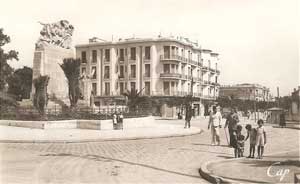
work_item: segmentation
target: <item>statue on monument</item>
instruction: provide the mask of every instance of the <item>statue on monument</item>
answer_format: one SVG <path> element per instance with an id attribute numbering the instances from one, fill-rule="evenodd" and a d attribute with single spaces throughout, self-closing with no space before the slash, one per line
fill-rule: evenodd
<path id="1" fill-rule="evenodd" d="M 62 20 L 57 22 L 49 24 L 44 24 L 46 23 L 39 22 L 39 23 L 44 26 L 40 32 L 40 37 L 38 40 L 36 44 L 36 48 L 42 48 L 47 45 L 55 45 L 66 49 L 70 49 L 72 40 L 71 38 L 73 34 L 74 28 L 67 20 Z"/>

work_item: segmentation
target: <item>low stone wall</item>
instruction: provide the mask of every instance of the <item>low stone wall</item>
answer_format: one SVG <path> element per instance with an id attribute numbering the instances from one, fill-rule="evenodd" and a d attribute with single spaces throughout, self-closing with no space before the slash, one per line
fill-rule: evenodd
<path id="1" fill-rule="evenodd" d="M 88 129 L 101 130 L 101 124 L 100 120 L 77 120 L 77 127 L 75 128 L 84 129 Z"/>
<path id="2" fill-rule="evenodd" d="M 45 122 L 44 130 L 45 129 L 60 129 L 58 128 L 63 129 L 73 129 L 77 128 L 77 120 L 61 120 L 59 121 L 49 121 Z"/>
<path id="3" fill-rule="evenodd" d="M 113 125 L 112 120 L 72 120 L 50 121 L 25 121 L 5 120 L 0 120 L 0 125 L 10 126 L 23 127 L 31 128 L 46 129 L 53 129 L 57 128 L 62 129 L 73 129 L 77 128 L 82 129 L 106 130 L 111 130 L 113 129 Z M 137 128 L 142 127 L 150 127 L 154 120 L 154 117 L 150 116 L 149 117 L 133 118 L 125 118 L 123 121 L 123 129 Z"/>
<path id="4" fill-rule="evenodd" d="M 0 125 L 11 126 L 22 127 L 31 128 L 44 129 L 44 127 L 46 123 L 46 121 L 24 121 L 8 120 L 0 120 Z"/>

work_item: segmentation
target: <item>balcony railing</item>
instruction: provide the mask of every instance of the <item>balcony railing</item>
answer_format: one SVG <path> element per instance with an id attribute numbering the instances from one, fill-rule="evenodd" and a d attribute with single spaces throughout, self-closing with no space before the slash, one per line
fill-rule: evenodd
<path id="1" fill-rule="evenodd" d="M 171 61 L 176 61 L 180 62 L 184 60 L 186 58 L 181 57 L 183 56 L 176 55 L 172 55 L 168 56 L 164 55 L 161 55 L 160 58 L 161 61 L 168 61 L 173 60 Z"/>
<path id="2" fill-rule="evenodd" d="M 176 73 L 161 73 L 160 76 L 162 78 L 167 78 L 176 79 L 180 79 L 180 74 Z"/>
<path id="3" fill-rule="evenodd" d="M 203 65 L 202 70 L 207 71 L 210 69 L 206 66 L 204 66 Z"/>
<path id="4" fill-rule="evenodd" d="M 132 74 L 130 74 L 129 77 L 129 79 L 136 79 L 136 75 Z"/>
<path id="5" fill-rule="evenodd" d="M 144 63 L 150 63 L 151 59 L 151 58 L 144 56 L 143 59 Z"/>
<path id="6" fill-rule="evenodd" d="M 118 61 L 121 63 L 125 62 L 125 57 L 118 57 Z"/>

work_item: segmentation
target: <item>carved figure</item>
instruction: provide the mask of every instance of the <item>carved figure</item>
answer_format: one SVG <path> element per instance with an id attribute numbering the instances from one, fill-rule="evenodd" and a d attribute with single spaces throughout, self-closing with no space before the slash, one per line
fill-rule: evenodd
<path id="1" fill-rule="evenodd" d="M 55 23 L 47 24 L 40 22 L 39 23 L 44 26 L 40 32 L 40 37 L 36 44 L 36 48 L 41 48 L 46 45 L 55 45 L 63 48 L 70 49 L 71 47 L 72 38 L 71 38 L 73 34 L 74 28 L 67 20 L 62 20 Z"/>

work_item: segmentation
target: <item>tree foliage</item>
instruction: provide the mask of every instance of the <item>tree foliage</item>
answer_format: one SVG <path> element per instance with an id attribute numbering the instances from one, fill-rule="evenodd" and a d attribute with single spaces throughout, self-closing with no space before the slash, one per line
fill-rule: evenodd
<path id="1" fill-rule="evenodd" d="M 37 78 L 33 80 L 34 85 L 35 89 L 35 92 L 33 101 L 33 105 L 36 107 L 40 114 L 45 114 L 45 108 L 47 105 L 48 98 L 47 93 L 47 88 L 50 77 L 46 75 L 44 76 L 40 76 Z"/>
<path id="2" fill-rule="evenodd" d="M 10 43 L 10 38 L 9 36 L 4 34 L 2 28 L 0 28 L 0 89 L 1 91 L 4 90 L 5 86 L 7 83 L 8 78 L 10 77 L 13 71 L 13 69 L 8 63 L 9 60 L 14 60 L 12 59 L 18 60 L 18 52 L 14 50 L 11 50 L 7 52 L 6 53 L 2 47 L 7 44 Z"/>
<path id="3" fill-rule="evenodd" d="M 32 86 L 32 69 L 26 66 L 21 69 L 18 69 L 15 71 L 14 72 L 10 78 L 8 78 L 9 89 L 8 90 L 9 93 L 15 95 L 20 100 L 25 98 L 26 99 L 30 98 L 30 94 Z"/>
<path id="4" fill-rule="evenodd" d="M 76 107 L 78 100 L 80 97 L 80 88 L 79 84 L 80 72 L 80 63 L 81 63 L 80 59 L 69 58 L 65 58 L 63 61 L 63 64 L 60 65 L 68 81 L 69 93 L 69 97 L 71 108 Z"/>

